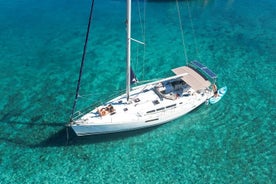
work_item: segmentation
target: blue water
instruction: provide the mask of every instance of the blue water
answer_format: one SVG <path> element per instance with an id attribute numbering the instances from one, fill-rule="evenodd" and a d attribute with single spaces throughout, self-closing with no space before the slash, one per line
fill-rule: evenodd
<path id="1" fill-rule="evenodd" d="M 184 117 L 159 127 L 127 133 L 77 138 L 70 132 L 71 138 L 67 146 L 64 125 L 68 122 L 72 107 L 89 13 L 90 1 L 64 0 L 35 1 L 31 0 L 0 1 L 0 111 L 0 183 L 272 183 L 276 183 L 276 148 L 275 144 L 276 114 L 275 82 L 276 76 L 276 1 L 272 0 L 253 1 L 249 0 L 199 0 L 189 1 L 189 9 L 186 1 L 179 1 L 180 11 L 188 60 L 199 59 L 219 75 L 218 87 L 227 85 L 228 91 L 221 101 L 214 105 L 204 105 Z M 113 92 L 124 88 L 125 52 L 125 2 L 121 0 L 108 0 L 104 2 L 96 1 L 81 90 L 81 97 L 77 109 L 97 102 L 100 98 L 111 96 Z M 186 64 L 175 1 L 155 0 L 148 0 L 145 6 L 139 1 L 133 2 L 133 38 L 141 40 L 146 37 L 146 47 L 133 42 L 133 67 L 139 80 L 172 76 L 170 69 Z M 138 11 L 142 19 L 142 27 L 139 20 Z"/>

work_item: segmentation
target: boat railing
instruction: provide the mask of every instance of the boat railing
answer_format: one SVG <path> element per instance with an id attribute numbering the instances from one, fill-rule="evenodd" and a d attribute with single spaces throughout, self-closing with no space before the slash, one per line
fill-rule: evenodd
<path id="1" fill-rule="evenodd" d="M 98 103 L 96 103 L 83 109 L 77 111 L 73 114 L 72 119 L 74 121 L 78 119 L 84 115 L 91 111 L 98 105 L 100 104 Z"/>
<path id="2" fill-rule="evenodd" d="M 103 101 L 108 103 L 111 99 L 113 99 L 118 96 L 122 94 L 124 92 L 122 91 L 117 92 L 119 93 L 115 93 L 106 98 L 101 100 L 102 101 L 98 101 L 89 106 L 75 112 L 72 117 L 72 120 L 75 121 L 84 115 L 91 111 L 97 107 L 101 106 L 102 105 L 106 105 L 108 104 L 104 104 Z"/>

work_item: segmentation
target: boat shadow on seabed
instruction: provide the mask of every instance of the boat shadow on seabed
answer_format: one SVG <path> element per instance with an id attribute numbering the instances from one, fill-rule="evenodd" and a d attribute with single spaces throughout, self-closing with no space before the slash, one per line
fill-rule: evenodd
<path id="1" fill-rule="evenodd" d="M 37 122 L 29 123 L 5 121 L 1 118 L 0 122 L 3 126 L 7 126 L 5 131 L 1 132 L 0 141 L 1 141 L 23 147 L 30 147 L 34 148 L 43 147 L 53 147 L 72 146 L 76 146 L 86 144 L 97 144 L 97 143 L 114 141 L 143 134 L 148 132 L 158 127 L 159 126 L 136 130 L 126 132 L 114 133 L 98 135 L 93 135 L 81 137 L 76 136 L 76 135 L 70 127 L 66 127 L 64 123 L 42 122 Z M 10 131 L 17 132 L 12 134 L 11 135 Z"/>
<path id="2" fill-rule="evenodd" d="M 165 124 L 162 124 L 150 127 L 134 130 L 122 132 L 104 134 L 94 135 L 81 136 L 77 136 L 71 128 L 69 127 L 64 126 L 64 124 L 59 123 L 59 126 L 63 126 L 63 128 L 56 133 L 52 134 L 51 136 L 37 144 L 33 146 L 36 147 L 50 147 L 71 146 L 75 146 L 87 144 L 95 144 L 105 142 L 115 141 L 118 140 L 141 135 L 148 132 L 152 131 L 164 125 Z M 197 107 L 191 111 L 196 111 L 201 107 Z M 67 138 L 68 135 L 68 140 Z"/>
<path id="3" fill-rule="evenodd" d="M 114 141 L 126 138 L 140 135 L 148 132 L 159 127 L 160 126 L 154 126 L 156 127 L 151 127 L 142 129 L 129 131 L 125 132 L 113 133 L 97 135 L 92 135 L 80 137 L 76 135 L 70 127 L 65 127 L 56 133 L 44 140 L 37 144 L 33 145 L 33 147 L 51 147 L 70 146 L 74 146 L 88 144 L 95 144 L 99 143 L 106 142 Z"/>
<path id="4" fill-rule="evenodd" d="M 50 132 L 54 130 L 57 130 L 58 127 L 62 127 L 65 125 L 61 123 L 49 123 L 45 122 L 41 123 L 33 122 L 24 123 L 26 122 L 6 121 L 2 121 L 5 119 L 1 119 L 0 121 L 3 126 L 4 126 L 6 131 L 1 132 L 0 141 L 1 141 L 19 146 L 24 147 L 42 147 L 43 145 L 47 145 L 51 146 L 50 142 L 48 143 L 49 138 L 45 139 L 47 140 L 42 141 L 44 136 L 48 137 L 49 130 L 50 128 Z M 55 139 L 54 140 L 52 135 L 50 139 L 54 141 L 52 145 L 53 146 L 60 146 L 64 145 L 64 139 L 66 142 L 66 137 L 62 139 L 63 130 L 60 130 L 57 134 L 53 135 L 57 138 Z M 47 127 L 49 128 L 44 128 Z M 14 133 L 9 133 L 12 132 Z"/>

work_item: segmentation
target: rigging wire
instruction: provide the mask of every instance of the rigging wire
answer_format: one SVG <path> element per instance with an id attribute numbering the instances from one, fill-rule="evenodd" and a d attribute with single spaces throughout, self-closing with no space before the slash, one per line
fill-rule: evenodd
<path id="1" fill-rule="evenodd" d="M 92 17 L 94 5 L 94 0 L 92 0 L 91 7 L 90 11 L 88 24 L 87 29 L 85 43 L 84 43 L 82 59 L 79 73 L 78 83 L 77 85 L 75 97 L 73 106 L 72 111 L 70 118 L 70 123 L 72 123 L 72 118 L 74 114 L 76 107 L 77 101 L 79 96 L 79 92 L 81 81 L 83 69 L 86 53 L 87 44 L 89 36 L 90 28 Z"/>
<path id="2" fill-rule="evenodd" d="M 194 40 L 194 45 L 195 43 L 197 57 L 198 57 L 200 61 L 201 59 L 199 53 L 198 45 L 197 38 L 195 32 L 194 26 L 192 18 L 192 16 L 190 8 L 189 1 L 187 1 L 188 12 L 191 26 L 192 27 L 192 31 Z"/>
<path id="3" fill-rule="evenodd" d="M 142 75 L 142 79 L 144 79 L 144 69 L 145 53 L 145 17 L 146 9 L 145 11 L 146 4 L 144 0 L 143 3 L 144 6 L 143 7 L 144 12 L 143 10 L 143 17 L 142 14 L 142 9 L 140 4 L 141 4 L 139 0 L 137 0 L 137 2 L 138 8 L 137 6 L 138 12 L 139 20 L 141 31 L 143 46 L 143 54 L 142 58 L 143 57 L 142 61 L 143 61 L 142 65 L 143 71 L 142 69 L 143 74 Z M 138 65 L 139 55 L 139 50 L 137 46 L 137 52 L 136 65 Z"/>
<path id="4" fill-rule="evenodd" d="M 72 123 L 73 117 L 75 112 L 77 101 L 80 95 L 79 96 L 79 92 L 81 81 L 81 80 L 83 69 L 86 53 L 87 44 L 89 36 L 90 28 L 92 17 L 94 6 L 94 0 L 92 0 L 91 7 L 90 11 L 88 24 L 87 29 L 85 43 L 84 43 L 82 59 L 80 68 L 79 73 L 78 83 L 76 88 L 76 92 L 74 102 L 72 109 L 72 111 L 70 117 L 70 121 L 66 128 L 66 132 L 67 146 L 69 142 L 69 129 L 68 125 L 71 125 Z"/>
<path id="5" fill-rule="evenodd" d="M 146 4 L 145 0 L 144 1 L 144 22 L 143 20 L 144 24 L 144 30 L 143 34 L 144 32 L 143 36 L 144 35 L 143 39 L 144 43 L 145 43 L 143 49 L 144 47 L 143 58 L 143 71 L 142 69 L 143 73 L 143 80 L 145 79 L 144 74 L 145 76 L 145 65 L 146 51 Z"/>
<path id="6" fill-rule="evenodd" d="M 185 39 L 184 35 L 183 26 L 182 24 L 180 11 L 179 6 L 178 0 L 176 0 L 176 4 L 177 8 L 179 21 L 179 25 L 181 32 L 182 41 L 184 54 L 185 56 L 186 63 L 188 66 L 188 58 L 186 48 Z"/>

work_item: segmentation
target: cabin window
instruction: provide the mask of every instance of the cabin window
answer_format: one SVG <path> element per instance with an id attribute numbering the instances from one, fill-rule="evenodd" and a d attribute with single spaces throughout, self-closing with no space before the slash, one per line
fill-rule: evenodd
<path id="1" fill-rule="evenodd" d="M 159 120 L 159 118 L 155 118 L 155 119 L 146 120 L 145 122 L 149 122 Z"/>
<path id="2" fill-rule="evenodd" d="M 166 108 L 164 107 L 156 109 L 156 111 L 164 110 Z"/>
<path id="3" fill-rule="evenodd" d="M 152 113 L 156 111 L 154 110 L 150 110 L 152 111 L 148 111 L 145 113 Z"/>
<path id="4" fill-rule="evenodd" d="M 165 107 L 168 108 L 175 107 L 176 105 L 177 104 L 173 104 Z"/>

